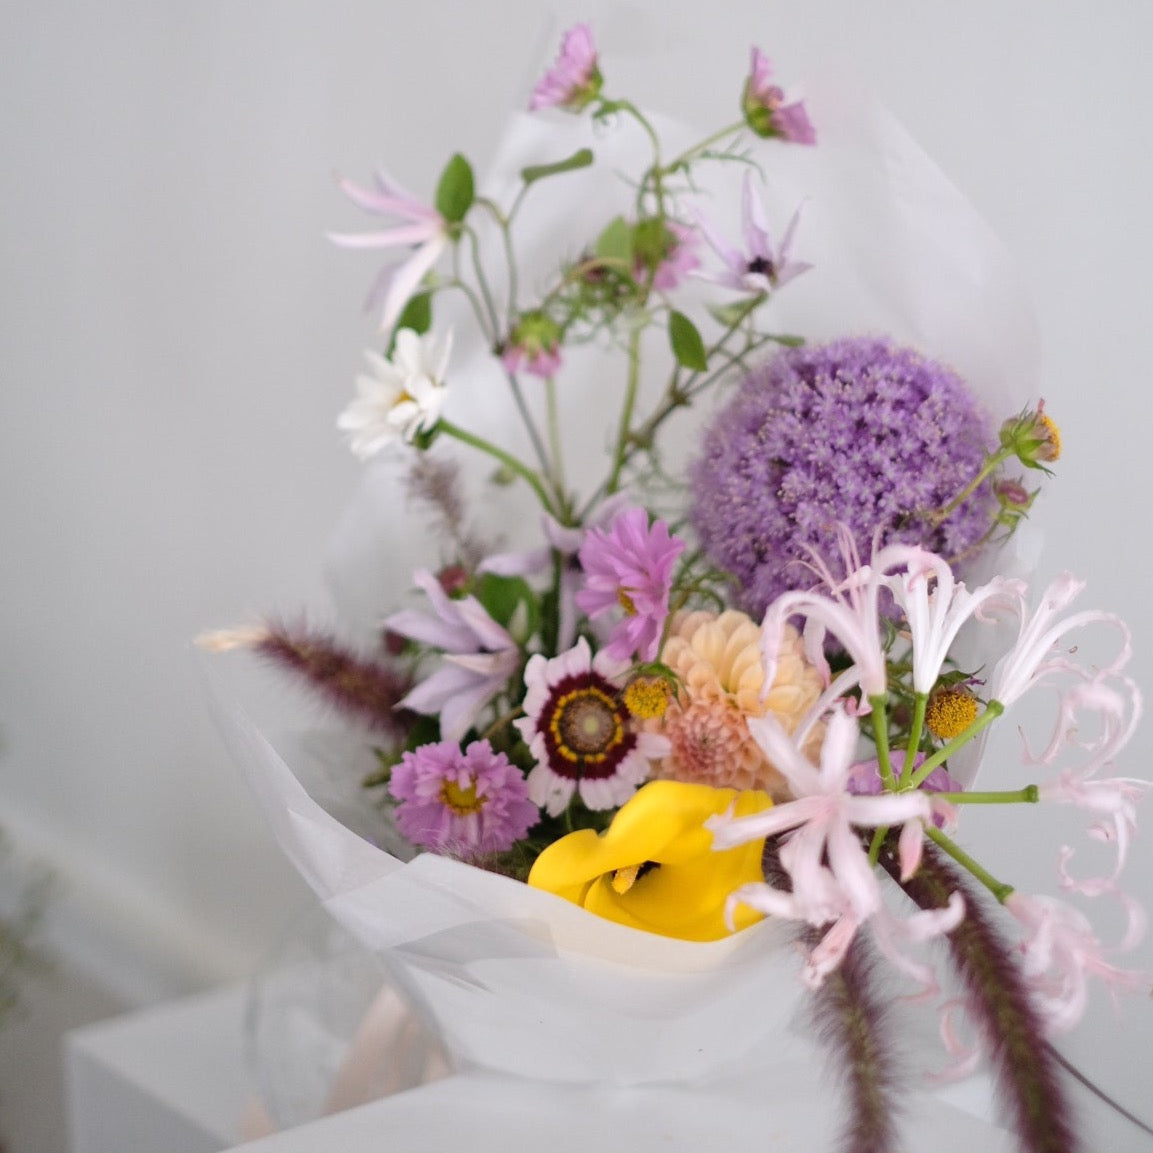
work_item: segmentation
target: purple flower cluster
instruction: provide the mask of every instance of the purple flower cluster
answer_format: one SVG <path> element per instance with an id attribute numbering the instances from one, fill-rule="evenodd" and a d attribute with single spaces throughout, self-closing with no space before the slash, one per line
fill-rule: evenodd
<path id="1" fill-rule="evenodd" d="M 783 591 L 812 583 L 802 564 L 813 550 L 830 562 L 839 555 L 837 525 L 847 525 L 863 556 L 868 556 L 877 532 L 881 543 L 913 543 L 949 557 L 962 557 L 990 528 L 996 504 L 988 481 L 938 525 L 923 514 L 944 507 L 978 474 L 993 436 L 987 418 L 965 383 L 949 368 L 880 338 L 846 338 L 824 345 L 787 350 L 748 375 L 705 433 L 701 455 L 691 469 L 692 521 L 708 557 L 738 581 L 743 608 L 757 616 Z"/>

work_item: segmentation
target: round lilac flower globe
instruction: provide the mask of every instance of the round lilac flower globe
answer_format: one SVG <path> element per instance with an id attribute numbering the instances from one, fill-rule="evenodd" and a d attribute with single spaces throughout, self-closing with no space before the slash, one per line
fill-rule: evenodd
<path id="1" fill-rule="evenodd" d="M 737 580 L 743 609 L 757 616 L 783 591 L 812 583 L 805 565 L 814 550 L 838 576 L 838 525 L 847 525 L 862 556 L 868 558 L 876 533 L 882 543 L 917 544 L 955 560 L 965 557 L 989 531 L 997 505 L 988 481 L 938 524 L 924 514 L 949 504 L 980 471 L 993 436 L 987 417 L 966 384 L 950 368 L 880 338 L 846 338 L 826 344 L 786 350 L 749 374 L 706 431 L 700 457 L 691 467 L 692 521 L 707 556 Z"/>

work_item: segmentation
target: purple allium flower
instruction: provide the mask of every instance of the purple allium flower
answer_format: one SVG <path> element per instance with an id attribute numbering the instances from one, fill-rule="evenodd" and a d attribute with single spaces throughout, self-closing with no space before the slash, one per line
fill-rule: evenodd
<path id="1" fill-rule="evenodd" d="M 599 70 L 596 49 L 591 30 L 587 24 L 579 23 L 564 33 L 557 59 L 538 82 L 532 94 L 529 106 L 531 112 L 550 107 L 556 107 L 573 112 L 580 112 L 595 98 L 601 89 L 602 77 Z"/>
<path id="2" fill-rule="evenodd" d="M 754 187 L 752 174 L 746 171 L 742 193 L 742 223 L 744 250 L 738 249 L 725 242 L 706 219 L 698 214 L 698 224 L 705 239 L 724 263 L 725 269 L 722 273 L 705 275 L 701 278 L 740 291 L 758 293 L 772 292 L 811 267 L 808 263 L 790 260 L 790 253 L 800 217 L 800 207 L 793 215 L 778 247 L 773 242 L 762 203 Z"/>
<path id="3" fill-rule="evenodd" d="M 578 555 L 586 576 L 585 585 L 575 596 L 577 606 L 594 619 L 612 610 L 623 608 L 625 615 L 614 627 L 606 650 L 614 659 L 627 660 L 636 652 L 644 662 L 655 660 L 667 614 L 673 567 L 684 548 L 684 540 L 670 536 L 667 523 L 659 519 L 650 526 L 647 510 L 632 506 L 619 514 L 606 529 L 594 529 L 588 532 Z"/>
<path id="4" fill-rule="evenodd" d="M 700 457 L 691 468 L 692 520 L 708 557 L 738 581 L 741 605 L 754 617 L 786 589 L 805 586 L 810 549 L 824 557 L 840 556 L 838 525 L 847 527 L 862 554 L 871 555 L 875 534 L 882 543 L 916 544 L 948 557 L 961 557 L 977 544 L 993 522 L 996 506 L 988 481 L 939 524 L 916 515 L 945 506 L 978 474 L 993 436 L 986 416 L 963 381 L 949 368 L 878 338 L 846 338 L 825 345 L 786 350 L 748 375 L 705 433 Z"/>
<path id="5" fill-rule="evenodd" d="M 509 850 L 539 819 L 539 810 L 529 799 L 525 775 L 486 741 L 471 742 L 463 752 L 455 742 L 447 741 L 420 746 L 414 751 L 405 753 L 392 772 L 388 791 L 399 803 L 395 811 L 398 827 L 409 842 L 435 852 L 471 859 Z"/>
<path id="6" fill-rule="evenodd" d="M 761 137 L 777 137 L 793 143 L 816 144 L 816 135 L 802 101 L 787 102 L 783 90 L 772 82 L 770 61 L 758 47 L 751 49 L 751 66 L 742 97 L 742 107 L 746 121 L 751 130 Z"/>

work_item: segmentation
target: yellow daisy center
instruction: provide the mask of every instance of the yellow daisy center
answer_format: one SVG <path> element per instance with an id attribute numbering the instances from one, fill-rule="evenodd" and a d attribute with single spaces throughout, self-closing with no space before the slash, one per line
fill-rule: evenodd
<path id="1" fill-rule="evenodd" d="M 651 719 L 665 716 L 669 703 L 669 692 L 667 682 L 661 677 L 637 677 L 628 684 L 623 693 L 624 703 L 630 714 L 640 719 Z"/>
<path id="2" fill-rule="evenodd" d="M 486 798 L 477 796 L 476 783 L 475 779 L 463 788 L 454 781 L 445 781 L 441 789 L 440 801 L 460 817 L 478 812 L 485 806 Z"/>
<path id="3" fill-rule="evenodd" d="M 1055 461 L 1059 459 L 1061 451 L 1061 438 L 1060 431 L 1055 421 L 1044 412 L 1038 414 L 1039 432 L 1043 435 L 1045 442 L 1038 452 L 1038 458 L 1047 461 Z"/>
<path id="4" fill-rule="evenodd" d="M 628 590 L 622 588 L 618 590 L 617 597 L 618 602 L 628 616 L 635 616 L 637 612 L 636 606 Z"/>
<path id="5" fill-rule="evenodd" d="M 972 694 L 958 687 L 947 687 L 934 693 L 927 705 L 925 720 L 930 733 L 937 739 L 946 741 L 951 740 L 965 731 L 978 715 L 978 702 Z"/>

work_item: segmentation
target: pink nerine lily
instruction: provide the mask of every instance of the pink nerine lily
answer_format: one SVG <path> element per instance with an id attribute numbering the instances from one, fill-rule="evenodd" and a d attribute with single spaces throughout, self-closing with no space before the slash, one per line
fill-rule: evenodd
<path id="1" fill-rule="evenodd" d="M 389 265 L 380 273 L 369 294 L 368 306 L 372 307 L 383 297 L 381 331 L 390 331 L 400 317 L 405 305 L 437 261 L 448 243 L 447 223 L 436 209 L 420 202 L 384 173 L 379 170 L 375 175 L 375 188 L 364 189 L 347 180 L 341 180 L 338 185 L 357 206 L 372 214 L 397 217 L 406 222 L 379 232 L 356 234 L 330 234 L 330 239 L 339 246 L 349 248 L 389 248 L 401 246 L 414 248 L 408 258 L 397 265 Z"/>
<path id="2" fill-rule="evenodd" d="M 914 689 L 920 693 L 928 693 L 933 689 L 960 629 L 971 618 L 980 619 L 987 610 L 1014 610 L 1025 590 L 1024 582 L 998 577 L 970 592 L 962 582 L 957 582 L 948 563 L 938 555 L 919 549 L 909 549 L 903 559 L 907 570 L 904 574 L 893 575 L 887 586 L 904 612 L 911 639 Z"/>
<path id="3" fill-rule="evenodd" d="M 435 615 L 405 609 L 385 619 L 384 625 L 389 631 L 444 651 L 443 664 L 430 676 L 418 684 L 398 705 L 424 715 L 439 715 L 441 734 L 445 740 L 460 741 L 487 703 L 501 690 L 519 667 L 522 652 L 513 637 L 487 613 L 475 596 L 453 599 L 446 595 L 434 575 L 426 570 L 414 572 L 414 583 L 427 594 Z"/>
<path id="4" fill-rule="evenodd" d="M 1089 920 L 1077 909 L 1055 899 L 1013 892 L 1003 903 L 1029 934 L 1020 944 L 1023 971 L 1033 988 L 1034 1002 L 1042 1014 L 1050 1031 L 1055 1033 L 1070 1029 L 1082 1017 L 1087 999 L 1087 980 L 1091 975 L 1102 979 L 1112 990 L 1129 991 L 1140 987 L 1148 980 L 1141 974 L 1116 967 L 1105 959 L 1105 948 L 1093 933 Z M 1143 930 L 1143 920 L 1137 907 L 1129 903 L 1130 925 L 1121 949 L 1134 945 Z"/>
<path id="5" fill-rule="evenodd" d="M 861 844 L 857 828 L 907 824 L 910 832 L 899 840 L 903 873 L 910 873 L 919 858 L 922 824 L 932 818 L 931 800 L 921 792 L 889 793 L 861 797 L 848 792 L 848 780 L 856 755 L 858 728 L 856 720 L 840 709 L 831 713 L 818 767 L 814 767 L 771 715 L 747 720 L 750 734 L 788 782 L 794 800 L 746 818 L 714 818 L 709 822 L 716 848 L 728 848 L 752 839 L 791 833 L 781 849 L 780 860 L 792 883 L 791 892 L 765 884 L 744 885 L 731 898 L 773 915 L 802 920 L 816 926 L 834 923 L 811 957 L 807 977 L 815 985 L 840 962 L 858 927 L 882 907 L 877 874 Z"/>
<path id="6" fill-rule="evenodd" d="M 745 250 L 740 250 L 728 244 L 698 212 L 695 217 L 701 233 L 726 266 L 722 274 L 702 275 L 702 278 L 732 289 L 755 293 L 770 293 L 810 268 L 811 264 L 790 260 L 790 254 L 801 210 L 797 209 L 786 229 L 779 248 L 773 242 L 762 203 L 754 187 L 752 173 L 746 172 L 743 185 L 742 204 L 742 219 Z"/>

